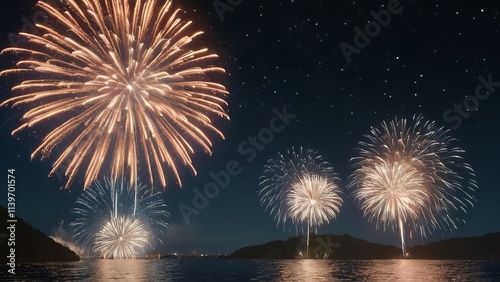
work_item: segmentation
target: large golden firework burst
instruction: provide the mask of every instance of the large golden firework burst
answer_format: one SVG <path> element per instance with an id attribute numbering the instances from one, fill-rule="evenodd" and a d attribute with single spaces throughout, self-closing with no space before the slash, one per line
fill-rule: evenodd
<path id="1" fill-rule="evenodd" d="M 179 165 L 186 166 L 196 173 L 190 156 L 194 153 L 193 145 L 201 146 L 209 154 L 212 146 L 208 133 L 212 132 L 224 138 L 212 121 L 213 117 L 229 119 L 224 109 L 227 92 L 224 86 L 207 78 L 208 74 L 225 72 L 222 68 L 208 64 L 210 60 L 217 57 L 205 48 L 192 50 L 192 41 L 203 32 L 189 32 L 190 22 L 184 22 L 178 18 L 179 10 L 172 10 L 171 1 L 141 0 L 66 0 L 63 8 L 57 8 L 41 0 L 37 5 L 50 16 L 48 23 L 37 25 L 39 34 L 19 33 L 29 41 L 26 47 L 13 47 L 5 49 L 2 53 L 13 53 L 21 57 L 14 68 L 2 71 L 1 75 L 19 75 L 24 80 L 12 89 L 19 95 L 1 103 L 6 105 L 30 107 L 24 115 L 22 125 L 11 134 L 43 123 L 51 125 L 50 131 L 32 154 L 32 158 L 39 154 L 45 160 L 62 141 L 67 145 L 54 163 L 50 175 L 62 170 L 67 177 L 66 188 L 70 186 L 80 169 L 86 167 L 84 182 L 85 189 L 103 172 L 115 180 L 126 176 L 132 187 L 138 177 L 138 167 L 147 172 L 151 184 L 158 179 L 164 188 L 167 184 L 165 166 L 170 170 L 180 186 Z"/>

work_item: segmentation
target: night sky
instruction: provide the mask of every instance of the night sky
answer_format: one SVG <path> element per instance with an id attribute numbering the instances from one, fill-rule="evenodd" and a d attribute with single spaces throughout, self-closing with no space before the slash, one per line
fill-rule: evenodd
<path id="1" fill-rule="evenodd" d="M 458 230 L 438 232 L 426 238 L 406 242 L 408 246 L 458 236 L 471 236 L 500 231 L 499 140 L 500 117 L 498 111 L 500 105 L 499 4 L 495 1 L 400 1 L 228 1 L 237 5 L 219 14 L 211 1 L 177 1 L 173 5 L 184 10 L 182 17 L 206 32 L 199 42 L 220 55 L 220 65 L 227 71 L 222 81 L 229 91 L 227 110 L 232 120 L 215 122 L 225 136 L 225 141 L 213 136 L 213 155 L 204 154 L 198 147 L 192 161 L 199 174 L 195 176 L 187 170 L 181 174 L 183 184 L 182 189 L 172 181 L 165 190 L 164 197 L 171 215 L 161 251 L 227 253 L 242 247 L 295 236 L 295 230 L 279 226 L 260 204 L 257 193 L 260 175 L 267 160 L 295 146 L 316 150 L 333 166 L 341 179 L 345 196 L 350 193 L 345 187 L 353 170 L 349 162 L 358 143 L 370 128 L 396 116 L 410 118 L 415 114 L 422 114 L 439 125 L 450 128 L 466 152 L 466 161 L 475 169 L 479 190 L 475 193 L 476 203 L 463 218 L 467 224 L 459 224 Z M 1 172 L 6 176 L 8 167 L 17 169 L 16 214 L 46 234 L 55 234 L 61 224 L 66 233 L 73 217 L 70 212 L 75 200 L 82 192 L 82 176 L 67 190 L 60 190 L 63 183 L 58 177 L 47 177 L 55 156 L 46 161 L 30 160 L 30 155 L 44 136 L 38 132 L 24 131 L 13 137 L 10 133 L 19 125 L 22 111 L 8 107 L 0 108 Z M 318 233 L 347 234 L 378 243 L 399 245 L 398 235 L 391 232 L 385 233 L 363 217 L 352 197 L 344 197 L 344 204 L 336 220 L 319 228 Z M 190 215 L 188 225 L 179 210 L 179 204 L 193 206 L 194 188 L 200 190 L 212 180 L 209 174 L 226 170 L 226 165 L 237 163 L 241 171 L 230 178 L 229 184 L 196 215 Z M 1 11 L 1 49 L 9 46 L 8 33 L 20 30 L 23 25 L 23 16 L 30 19 L 35 11 L 33 1 L 22 1 L 18 6 Z M 282 131 L 275 133 L 269 142 L 252 149 L 248 141 L 269 125 L 276 113 L 285 111 L 291 116 Z M 369 42 L 354 42 L 358 29 L 364 31 L 368 21 L 374 21 L 373 13 L 388 9 L 395 12 L 379 31 L 374 28 Z M 481 100 L 471 98 L 481 81 L 480 77 L 491 81 L 490 96 Z M 10 89 L 14 82 L 3 76 L 0 80 L 1 101 L 12 96 Z M 13 66 L 13 58 L 3 56 L 0 62 L 2 70 Z M 1 190 L 0 204 L 6 206 L 6 185 Z M 469 100 L 468 109 L 458 106 Z M 218 6 L 221 10 L 226 1 L 221 0 Z"/>

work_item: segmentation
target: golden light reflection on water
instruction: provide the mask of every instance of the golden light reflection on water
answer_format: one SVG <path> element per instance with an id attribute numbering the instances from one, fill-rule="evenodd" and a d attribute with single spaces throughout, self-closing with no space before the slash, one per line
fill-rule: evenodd
<path id="1" fill-rule="evenodd" d="M 354 260 L 350 261 L 340 260 L 321 260 L 306 259 L 302 260 L 291 260 L 275 261 L 275 275 L 257 277 L 254 281 L 313 281 L 315 282 L 326 281 L 401 281 L 405 282 L 418 281 L 429 282 L 440 281 L 471 281 L 471 278 L 479 275 L 477 267 L 477 262 L 469 264 L 465 261 L 408 260 L 401 259 L 397 260 Z M 270 269 L 262 272 L 267 273 Z"/>
<path id="2" fill-rule="evenodd" d="M 147 281 L 152 277 L 158 277 L 159 267 L 156 266 L 152 260 L 131 259 L 119 259 L 115 260 L 107 259 L 100 259 L 96 261 L 97 265 L 97 272 L 95 277 L 99 277 L 99 281 Z"/>
<path id="3" fill-rule="evenodd" d="M 332 270 L 330 266 L 326 260 L 303 259 L 301 260 L 288 260 L 284 261 L 280 264 L 280 268 L 277 270 L 280 274 L 280 278 L 276 281 L 331 281 L 331 274 Z"/>
<path id="4" fill-rule="evenodd" d="M 441 281 L 499 281 L 500 273 L 500 261 L 460 260 L 346 260 L 316 260 L 312 259 L 294 260 L 260 260 L 196 258 L 192 259 L 168 259 L 146 260 L 137 259 L 123 260 L 84 259 L 78 262 L 64 263 L 34 264 L 27 264 L 20 267 L 18 277 L 20 281 L 161 281 L 284 281 L 288 282 L 301 281 L 311 281 L 315 282 L 330 281 L 410 281 L 428 282 Z M 6 281 L 3 276 L 0 272 L 0 281 Z"/>
<path id="5" fill-rule="evenodd" d="M 422 281 L 426 282 L 437 281 L 460 281 L 455 279 L 458 272 L 450 271 L 454 267 L 446 267 L 446 264 L 453 264 L 453 261 L 440 261 L 438 262 L 430 260 L 410 260 L 400 259 L 398 260 L 379 260 L 371 261 L 369 266 L 366 267 L 364 273 L 364 281 L 382 281 L 386 278 L 390 277 L 392 281 Z"/>

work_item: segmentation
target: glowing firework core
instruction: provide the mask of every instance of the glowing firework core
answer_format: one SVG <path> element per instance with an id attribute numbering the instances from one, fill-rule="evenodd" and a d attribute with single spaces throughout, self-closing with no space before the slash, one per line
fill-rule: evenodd
<path id="1" fill-rule="evenodd" d="M 341 199 L 338 195 L 338 189 L 333 181 L 327 178 L 316 175 L 307 175 L 300 177 L 297 182 L 293 183 L 291 188 L 287 196 L 287 201 L 289 208 L 289 212 L 291 217 L 294 222 L 306 223 L 311 227 L 316 227 L 329 222 L 330 219 L 335 218 L 342 203 Z"/>
<path id="2" fill-rule="evenodd" d="M 370 217 L 377 216 L 377 220 L 384 223 L 384 226 L 388 225 L 395 226 L 399 224 L 397 219 L 401 216 L 405 221 L 410 218 L 417 220 L 420 213 L 424 208 L 430 204 L 427 190 L 432 188 L 432 183 L 426 183 L 423 174 L 407 162 L 392 161 L 392 162 L 383 160 L 379 163 L 375 163 L 370 167 L 365 167 L 360 171 L 364 176 L 358 185 L 363 188 L 356 194 L 356 198 L 363 201 L 361 206 L 363 210 L 368 210 L 381 208 L 381 214 L 372 213 Z M 367 202 L 366 199 L 372 199 Z"/>
<path id="3" fill-rule="evenodd" d="M 124 259 L 135 258 L 139 252 L 145 249 L 149 243 L 150 239 L 150 235 L 143 224 L 139 220 L 127 217 L 120 217 L 112 217 L 111 220 L 105 224 L 103 228 L 96 236 L 95 247 L 95 251 L 100 254 L 102 258 L 111 259 Z"/>

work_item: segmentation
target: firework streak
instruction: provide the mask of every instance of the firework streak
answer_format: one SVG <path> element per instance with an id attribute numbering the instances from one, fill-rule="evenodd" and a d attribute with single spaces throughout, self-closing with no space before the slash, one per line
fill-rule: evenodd
<path id="1" fill-rule="evenodd" d="M 168 227 L 166 220 L 169 216 L 164 201 L 160 198 L 161 192 L 154 193 L 144 185 L 139 185 L 137 189 L 128 189 L 123 181 L 118 182 L 106 179 L 104 183 L 97 181 L 88 189 L 81 196 L 76 202 L 76 206 L 72 211 L 78 218 L 70 224 L 74 229 L 74 238 L 85 250 L 93 252 L 97 256 L 105 258 L 134 258 L 141 252 L 145 251 L 147 247 L 152 247 L 157 241 L 161 242 L 158 236 Z"/>
<path id="2" fill-rule="evenodd" d="M 358 155 L 351 160 L 356 169 L 352 176 L 352 180 L 348 187 L 353 189 L 352 194 L 359 203 L 365 217 L 376 222 L 376 227 L 390 228 L 394 231 L 398 229 L 401 239 L 403 255 L 406 255 L 404 238 L 407 230 L 419 233 L 423 238 L 429 232 L 441 229 L 457 228 L 457 224 L 461 219 L 452 217 L 455 211 L 465 212 L 468 206 L 473 206 L 474 198 L 472 194 L 477 188 L 474 172 L 471 166 L 463 161 L 464 151 L 454 144 L 458 141 L 448 135 L 449 130 L 436 127 L 434 122 L 427 121 L 421 116 L 414 116 L 412 120 L 401 119 L 397 118 L 389 122 L 383 122 L 380 128 L 372 128 L 370 134 L 366 136 L 366 141 L 360 142 L 357 151 Z"/>
<path id="3" fill-rule="evenodd" d="M 32 155 L 46 159 L 63 140 L 66 145 L 52 167 L 51 176 L 63 167 L 68 178 L 65 187 L 69 187 L 80 169 L 86 167 L 84 189 L 105 172 L 110 171 L 110 177 L 114 179 L 129 178 L 129 187 L 133 187 L 138 176 L 138 167 L 145 168 L 151 185 L 158 179 L 164 188 L 168 183 L 164 167 L 168 167 L 177 182 L 181 186 L 178 165 L 186 166 L 196 174 L 190 157 L 194 152 L 193 145 L 198 145 L 206 152 L 210 152 L 212 144 L 207 133 L 223 134 L 212 124 L 212 117 L 229 119 L 224 109 L 227 92 L 224 86 L 206 79 L 208 74 L 225 72 L 222 68 L 206 63 L 218 56 L 203 48 L 190 49 L 193 41 L 203 32 L 189 31 L 191 22 L 183 22 L 178 18 L 179 10 L 172 10 L 171 1 L 141 0 L 95 0 L 83 1 L 67 0 L 63 8 L 55 8 L 45 1 L 39 1 L 37 5 L 50 17 L 47 23 L 37 24 L 38 35 L 25 32 L 18 34 L 29 42 L 23 47 L 6 48 L 2 53 L 13 53 L 22 58 L 14 68 L 2 71 L 0 75 L 15 75 L 25 79 L 12 89 L 21 95 L 5 100 L 2 105 L 30 107 L 24 115 L 22 125 L 12 133 L 44 123 L 54 125 Z"/>

